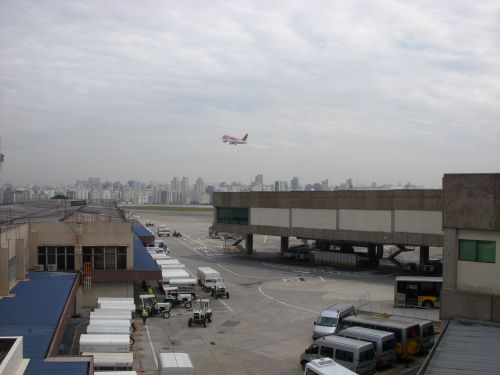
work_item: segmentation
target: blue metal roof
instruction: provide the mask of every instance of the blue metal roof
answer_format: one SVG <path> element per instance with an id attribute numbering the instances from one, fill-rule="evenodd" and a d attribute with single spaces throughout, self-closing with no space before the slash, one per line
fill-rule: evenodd
<path id="1" fill-rule="evenodd" d="M 76 275 L 71 273 L 63 273 L 31 272 L 27 276 L 30 281 L 21 282 L 10 292 L 16 296 L 12 298 L 4 298 L 0 300 L 0 336 L 23 336 L 24 357 L 30 359 L 29 364 L 26 370 L 25 375 L 39 375 L 60 374 L 85 375 L 89 374 L 88 363 L 82 362 L 44 362 L 48 349 L 64 307 L 71 291 Z"/>
<path id="2" fill-rule="evenodd" d="M 140 239 L 135 236 L 134 241 L 134 270 L 144 270 L 161 271 L 157 264 L 152 258 L 142 243 Z"/>
<path id="3" fill-rule="evenodd" d="M 154 238 L 154 234 L 152 233 L 145 227 L 141 224 L 137 224 L 139 225 L 134 225 L 133 228 L 134 233 L 139 237 L 149 237 L 153 236 Z"/>

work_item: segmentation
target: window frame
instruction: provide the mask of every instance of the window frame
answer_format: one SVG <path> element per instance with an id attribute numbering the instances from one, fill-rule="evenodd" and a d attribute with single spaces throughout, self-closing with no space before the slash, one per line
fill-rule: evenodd
<path id="1" fill-rule="evenodd" d="M 496 241 L 482 240 L 459 239 L 458 241 L 457 252 L 458 260 L 466 262 L 474 262 L 481 263 L 496 264 Z"/>

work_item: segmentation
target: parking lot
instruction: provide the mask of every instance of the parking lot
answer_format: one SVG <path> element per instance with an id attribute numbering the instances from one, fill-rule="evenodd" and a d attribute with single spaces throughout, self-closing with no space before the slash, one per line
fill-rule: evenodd
<path id="1" fill-rule="evenodd" d="M 145 328 L 138 320 L 133 349 L 135 355 L 134 368 L 146 374 L 158 374 L 156 360 L 157 353 L 173 351 L 189 353 L 198 374 L 302 374 L 299 359 L 300 355 L 312 342 L 312 332 L 313 322 L 320 311 L 329 305 L 338 302 L 346 302 L 374 312 L 378 309 L 392 308 L 394 271 L 352 270 L 329 268 L 316 268 L 307 263 L 277 259 L 280 238 L 258 236 L 254 238 L 255 255 L 250 256 L 236 252 L 224 252 L 223 241 L 208 237 L 208 228 L 212 221 L 211 213 L 172 212 L 158 213 L 138 212 L 141 221 L 152 220 L 156 225 L 161 224 L 182 231 L 183 237 L 166 239 L 172 255 L 185 265 L 189 272 L 196 276 L 196 267 L 209 266 L 217 270 L 225 280 L 231 298 L 210 300 L 214 320 L 205 327 L 196 325 L 190 328 L 187 323 L 193 312 L 180 307 L 173 309 L 169 320 L 160 317 L 148 318 Z M 379 372 L 385 374 L 401 374 L 408 370 L 403 362 Z M 408 366 L 415 367 L 424 358 L 416 358 Z M 205 294 L 199 289 L 200 296 Z"/>

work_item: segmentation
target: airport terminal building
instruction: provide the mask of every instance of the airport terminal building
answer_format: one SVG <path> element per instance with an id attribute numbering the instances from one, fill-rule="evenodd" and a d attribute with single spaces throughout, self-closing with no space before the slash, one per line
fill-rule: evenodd
<path id="1" fill-rule="evenodd" d="M 429 255 L 429 246 L 443 247 L 444 274 L 441 315 L 442 319 L 464 318 L 476 320 L 500 322 L 500 174 L 448 174 L 443 177 L 443 190 L 342 191 L 322 192 L 261 192 L 239 193 L 214 193 L 213 204 L 215 208 L 213 229 L 222 232 L 240 233 L 246 240 L 247 252 L 253 252 L 253 234 L 280 236 L 282 253 L 287 250 L 289 236 L 313 240 L 327 245 L 334 244 L 339 253 L 350 246 L 365 246 L 373 259 L 380 258 L 382 245 L 395 245 L 401 247 L 420 247 L 421 264 L 425 263 Z M 324 249 L 332 253 L 331 249 Z"/>

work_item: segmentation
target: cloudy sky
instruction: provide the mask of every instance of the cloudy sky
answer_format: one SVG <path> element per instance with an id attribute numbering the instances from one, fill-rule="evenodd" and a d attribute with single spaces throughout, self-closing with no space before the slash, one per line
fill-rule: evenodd
<path id="1" fill-rule="evenodd" d="M 206 181 L 250 182 L 257 173 L 264 174 L 265 183 L 299 176 L 302 183 L 328 178 L 334 185 L 350 177 L 355 181 L 386 183 L 411 182 L 428 187 L 440 187 L 443 173 L 476 172 L 500 172 L 500 1 L 400 1 L 304 1 L 45 1 L 1 0 L 0 5 L 0 135 L 5 162 L 0 175 L 0 183 L 72 183 L 77 179 L 96 176 L 113 181 L 131 179 L 169 181 L 174 176 L 203 177 Z M 222 134 L 242 135 L 249 133 L 249 145 L 231 146 L 221 143 Z"/>

